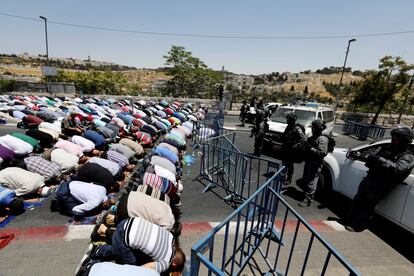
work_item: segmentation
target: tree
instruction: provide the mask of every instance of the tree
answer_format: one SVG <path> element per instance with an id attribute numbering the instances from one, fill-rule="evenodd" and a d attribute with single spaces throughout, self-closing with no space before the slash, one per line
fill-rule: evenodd
<path id="1" fill-rule="evenodd" d="M 221 82 L 223 79 L 223 74 L 220 72 L 214 71 L 208 68 L 206 64 L 198 58 L 193 56 L 191 52 L 185 50 L 185 48 L 181 46 L 173 46 L 165 57 L 164 55 L 165 63 L 168 67 L 167 74 L 174 77 L 166 83 L 162 89 L 165 95 L 170 95 L 174 97 L 181 96 L 195 97 L 200 95 L 200 93 L 205 94 L 210 94 L 214 88 L 214 84 Z"/>
<path id="2" fill-rule="evenodd" d="M 414 65 L 406 63 L 402 58 L 398 57 L 385 56 L 380 60 L 379 69 L 378 71 L 374 70 L 368 71 L 364 74 L 364 79 L 361 84 L 358 93 L 355 95 L 354 102 L 361 103 L 370 103 L 374 106 L 377 107 L 376 112 L 370 124 L 375 124 L 380 113 L 388 101 L 395 99 L 393 98 L 406 87 L 410 78 L 408 72 L 414 68 Z"/>

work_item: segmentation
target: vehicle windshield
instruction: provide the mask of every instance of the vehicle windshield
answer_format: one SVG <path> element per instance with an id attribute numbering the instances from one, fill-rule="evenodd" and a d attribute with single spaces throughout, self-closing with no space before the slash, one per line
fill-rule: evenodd
<path id="1" fill-rule="evenodd" d="M 314 111 L 304 110 L 294 110 L 294 108 L 279 107 L 276 111 L 275 111 L 271 117 L 271 121 L 276 122 L 283 123 L 287 123 L 285 117 L 287 112 L 291 112 L 292 111 L 296 114 L 297 118 L 296 122 L 305 126 L 305 127 L 311 124 L 311 123 L 315 118 L 316 120 L 316 114 Z"/>

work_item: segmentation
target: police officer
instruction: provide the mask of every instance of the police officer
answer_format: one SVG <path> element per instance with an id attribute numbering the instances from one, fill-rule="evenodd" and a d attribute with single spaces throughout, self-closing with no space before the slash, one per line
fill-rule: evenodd
<path id="1" fill-rule="evenodd" d="M 254 155 L 259 156 L 260 156 L 262 152 L 264 136 L 268 130 L 268 119 L 269 118 L 265 117 L 264 118 L 258 127 L 255 138 L 254 149 Z"/>
<path id="2" fill-rule="evenodd" d="M 376 204 L 394 189 L 396 185 L 402 183 L 408 176 L 414 166 L 414 156 L 412 152 L 408 147 L 413 140 L 413 132 L 408 126 L 402 125 L 398 125 L 391 130 L 391 144 L 365 153 L 356 152 L 354 156 L 350 156 L 366 161 L 365 165 L 369 168 L 367 176 L 361 182 L 357 193 L 352 203 L 345 221 L 346 229 L 350 231 L 361 231 L 367 228 L 369 221 L 373 214 Z"/>
<path id="3" fill-rule="evenodd" d="M 243 101 L 243 103 L 240 109 L 240 118 L 242 122 L 243 123 L 239 126 L 245 127 L 245 122 L 246 114 L 248 110 L 249 107 L 247 106 L 246 101 Z"/>
<path id="4" fill-rule="evenodd" d="M 297 116 L 292 112 L 287 112 L 285 116 L 287 121 L 287 125 L 282 136 L 282 140 L 283 144 L 279 152 L 280 159 L 282 160 L 282 164 L 286 167 L 286 171 L 284 185 L 290 185 L 294 169 L 294 162 L 297 157 L 302 158 L 299 156 L 301 153 L 301 149 L 305 143 L 307 138 L 304 132 L 304 127 L 296 123 Z"/>
<path id="5" fill-rule="evenodd" d="M 304 207 L 310 206 L 313 200 L 314 196 L 317 186 L 317 184 L 322 167 L 324 158 L 328 152 L 328 137 L 321 134 L 326 127 L 325 123 L 321 119 L 317 119 L 312 122 L 312 136 L 308 138 L 306 145 L 307 149 L 307 155 L 304 168 L 302 180 L 298 183 L 305 193 L 305 197 L 303 201 L 299 203 L 299 206 Z"/>

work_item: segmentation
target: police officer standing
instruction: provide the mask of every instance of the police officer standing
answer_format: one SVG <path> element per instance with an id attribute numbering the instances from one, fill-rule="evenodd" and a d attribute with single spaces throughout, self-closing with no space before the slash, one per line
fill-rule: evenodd
<path id="1" fill-rule="evenodd" d="M 304 207 L 310 206 L 313 200 L 317 185 L 320 173 L 322 169 L 323 161 L 328 152 L 328 137 L 321 134 L 326 127 L 325 123 L 321 119 L 317 119 L 312 122 L 312 136 L 308 138 L 307 143 L 307 153 L 302 180 L 298 184 L 305 193 L 305 197 L 303 201 L 299 203 L 299 206 Z"/>
<path id="2" fill-rule="evenodd" d="M 279 152 L 279 157 L 282 161 L 282 164 L 286 167 L 286 171 L 284 185 L 290 185 L 294 169 L 294 162 L 300 159 L 304 159 L 300 155 L 302 154 L 302 150 L 307 138 L 304 132 L 304 127 L 296 123 L 297 116 L 292 112 L 288 112 L 285 116 L 287 121 L 287 125 L 282 136 L 282 141 L 283 143 Z"/>
<path id="3" fill-rule="evenodd" d="M 242 122 L 243 123 L 239 126 L 245 127 L 245 122 L 246 114 L 248 110 L 248 105 L 247 107 L 246 101 L 243 101 L 243 103 L 240 109 L 240 116 L 239 116 Z"/>
<path id="4" fill-rule="evenodd" d="M 414 166 L 414 156 L 412 152 L 408 147 L 413 140 L 413 132 L 408 126 L 402 125 L 398 125 L 391 130 L 391 145 L 384 146 L 372 151 L 364 153 L 356 152 L 352 157 L 366 161 L 365 165 L 369 168 L 367 176 L 361 182 L 357 193 L 352 203 L 345 221 L 346 229 L 350 231 L 361 231 L 367 228 L 369 221 L 373 214 L 376 204 L 394 189 L 396 185 L 401 183 L 407 178 Z"/>

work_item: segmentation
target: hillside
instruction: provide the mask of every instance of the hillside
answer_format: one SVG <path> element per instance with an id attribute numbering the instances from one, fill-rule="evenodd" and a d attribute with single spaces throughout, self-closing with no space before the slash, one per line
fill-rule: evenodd
<path id="1" fill-rule="evenodd" d="M 256 93 L 264 93 L 271 94 L 276 91 L 289 92 L 293 87 L 294 93 L 302 93 L 307 85 L 310 97 L 317 96 L 324 98 L 328 98 L 333 97 L 325 90 L 324 83 L 339 83 L 341 73 L 324 74 L 315 73 L 308 71 L 297 73 L 285 72 L 280 74 L 276 72 L 271 74 L 251 75 L 236 74 L 229 72 L 227 79 L 228 84 L 235 86 L 247 94 Z M 107 70 L 115 71 L 121 73 L 127 78 L 129 86 L 138 88 L 143 91 L 156 91 L 166 82 L 172 77 L 166 74 L 165 69 L 137 69 L 130 67 L 107 62 L 96 61 L 89 58 L 85 60 L 70 58 L 51 58 L 51 64 L 61 70 L 70 71 L 87 72 L 81 68 L 88 69 L 92 69 L 100 71 Z M 45 64 L 45 56 L 32 56 L 25 53 L 18 55 L 0 55 L 0 78 L 20 80 L 34 82 L 40 82 L 42 77 L 41 66 Z M 343 83 L 348 83 L 352 81 L 357 81 L 362 78 L 351 74 L 350 69 L 344 74 Z M 330 70 L 335 69 L 338 73 L 339 68 L 330 67 Z"/>

